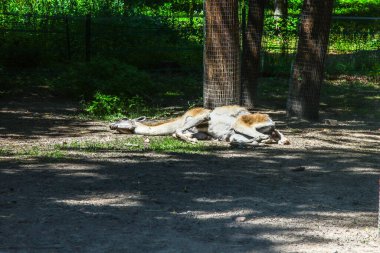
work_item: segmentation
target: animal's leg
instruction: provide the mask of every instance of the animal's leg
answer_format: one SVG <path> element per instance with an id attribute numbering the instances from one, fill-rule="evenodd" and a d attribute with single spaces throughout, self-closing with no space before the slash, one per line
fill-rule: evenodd
<path id="1" fill-rule="evenodd" d="M 201 117 L 194 117 L 188 116 L 185 120 L 185 122 L 183 126 L 176 130 L 176 131 L 173 135 L 173 136 L 181 139 L 188 142 L 197 142 L 196 136 L 195 134 L 188 131 L 187 130 L 200 124 L 204 122 L 208 118 L 208 114 Z"/>
<path id="2" fill-rule="evenodd" d="M 238 124 L 237 124 L 232 128 L 236 131 L 235 132 L 241 133 L 248 136 L 253 138 L 257 141 L 259 141 L 266 140 L 270 138 L 270 136 L 259 132 L 254 127 L 250 127 Z M 269 123 L 267 124 L 271 124 L 273 123 Z"/>
<path id="3" fill-rule="evenodd" d="M 211 138 L 211 136 L 204 132 L 196 132 L 198 133 L 194 133 L 193 132 L 192 137 L 198 140 L 210 140 Z"/>
<path id="4" fill-rule="evenodd" d="M 233 133 L 229 138 L 229 140 L 232 145 L 237 145 L 235 144 L 242 145 L 255 146 L 259 146 L 262 145 L 255 140 L 256 139 L 249 138 L 243 135 L 237 133 Z"/>
<path id="5" fill-rule="evenodd" d="M 278 142 L 278 144 L 283 145 L 289 145 L 290 143 L 288 139 L 279 131 L 275 129 L 274 131 L 279 138 L 280 138 Z"/>

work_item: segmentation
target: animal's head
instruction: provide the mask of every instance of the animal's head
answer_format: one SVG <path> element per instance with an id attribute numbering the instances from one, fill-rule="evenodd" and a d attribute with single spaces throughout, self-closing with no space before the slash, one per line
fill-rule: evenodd
<path id="1" fill-rule="evenodd" d="M 268 114 L 254 113 L 255 114 L 243 115 L 238 118 L 239 123 L 245 126 L 250 128 L 254 128 L 259 132 L 265 134 L 271 134 L 271 133 L 275 128 L 275 124 L 269 116 Z"/>
<path id="2" fill-rule="evenodd" d="M 111 130 L 115 130 L 119 132 L 120 133 L 133 134 L 135 129 L 136 128 L 138 123 L 146 120 L 146 117 L 144 116 L 138 118 L 132 119 L 125 118 L 113 123 L 109 126 Z"/>

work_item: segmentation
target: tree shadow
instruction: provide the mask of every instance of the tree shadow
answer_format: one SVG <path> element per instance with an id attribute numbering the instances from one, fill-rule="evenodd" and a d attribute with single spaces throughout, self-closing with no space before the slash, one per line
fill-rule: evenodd
<path id="1" fill-rule="evenodd" d="M 36 101 L 35 98 L 29 99 L 18 102 L 12 101 L 7 101 L 0 103 L 0 116 L 1 120 L 0 133 L 0 138 L 9 139 L 25 139 L 23 140 L 34 139 L 64 137 L 79 137 L 84 135 L 105 132 L 105 127 L 100 127 L 99 129 L 100 124 L 94 122 L 82 120 L 82 121 L 75 117 L 78 113 L 78 103 L 63 101 L 54 101 L 50 99 L 43 98 L 42 101 Z"/>
<path id="2" fill-rule="evenodd" d="M 15 156 L 0 160 L 0 249 L 12 252 L 114 252 L 270 252 L 302 250 L 300 244 L 318 249 L 341 242 L 340 233 L 350 239 L 365 240 L 366 230 L 375 231 L 377 203 L 377 181 L 380 168 L 379 147 L 378 122 L 369 125 L 363 121 L 356 121 L 333 126 L 323 123 L 314 123 L 286 120 L 283 112 L 270 111 L 271 115 L 293 144 L 289 146 L 276 145 L 250 149 L 231 149 L 227 147 L 207 149 L 207 154 L 198 154 L 137 152 L 104 148 L 91 150 L 85 154 L 76 154 L 56 159 L 43 157 L 25 158 Z M 49 137 L 75 136 L 76 131 L 86 131 L 90 134 L 106 134 L 105 125 L 93 130 L 84 122 L 71 118 L 72 107 L 53 103 L 33 103 L 25 110 L 25 103 L 3 106 L 0 115 L 6 128 L 0 129 L 1 137 L 17 135 L 21 138 L 36 140 Z M 299 140 L 311 140 L 311 145 L 298 145 Z M 51 133 L 52 129 L 62 126 L 66 129 L 56 133 Z M 54 117 L 47 116 L 54 110 Z M 72 148 L 68 151 L 82 151 Z"/>
<path id="3" fill-rule="evenodd" d="M 77 157 L 47 160 L 38 158 L 30 161 L 0 161 L 0 179 L 2 183 L 0 193 L 2 231 L 0 238 L 2 249 L 13 250 L 40 251 L 55 250 L 65 252 L 70 251 L 97 252 L 113 251 L 130 252 L 275 252 L 300 244 L 317 245 L 329 245 L 340 238 L 325 234 L 316 233 L 321 225 L 338 231 L 374 227 L 376 222 L 377 198 L 377 179 L 379 159 L 376 151 L 368 151 L 349 153 L 341 148 L 305 150 L 273 146 L 252 150 L 218 151 L 212 154 L 196 155 L 173 153 L 159 155 L 152 153 L 136 152 L 114 157 L 111 150 L 95 152 L 93 157 Z M 305 171 L 297 172 L 291 169 L 304 166 Z"/>

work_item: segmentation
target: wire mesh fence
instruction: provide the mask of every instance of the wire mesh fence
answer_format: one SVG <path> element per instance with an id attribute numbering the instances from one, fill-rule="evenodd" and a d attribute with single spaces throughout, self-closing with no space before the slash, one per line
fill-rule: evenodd
<path id="1" fill-rule="evenodd" d="M 240 59 L 239 22 L 237 8 L 238 4 L 237 0 L 223 2 L 217 0 L 213 1 L 205 1 L 205 7 L 206 17 L 205 21 L 204 62 L 204 105 L 209 108 L 230 104 L 240 104 Z"/>
<path id="2" fill-rule="evenodd" d="M 183 72 L 191 73 L 201 79 L 203 74 L 203 41 L 204 17 L 200 13 L 191 17 L 180 15 L 144 15 L 137 13 L 128 16 L 96 17 L 59 15 L 49 16 L 41 15 L 6 13 L 2 12 L 0 16 L 0 64 L 5 68 L 28 67 L 50 64 L 54 62 L 69 62 L 85 60 L 90 57 L 102 56 L 119 58 L 127 63 L 150 71 Z M 326 75 L 371 75 L 375 77 L 379 75 L 380 49 L 380 18 L 348 17 L 334 17 L 332 24 L 328 55 L 326 63 Z M 289 16 L 288 26 L 280 29 L 274 26 L 273 17 L 266 15 L 262 40 L 260 68 L 262 76 L 289 76 L 298 41 L 298 25 L 300 19 L 296 16 Z"/>

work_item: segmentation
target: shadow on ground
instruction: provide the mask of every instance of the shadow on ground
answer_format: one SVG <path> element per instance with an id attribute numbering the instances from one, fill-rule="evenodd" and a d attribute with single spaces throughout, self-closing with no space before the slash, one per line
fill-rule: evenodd
<path id="1" fill-rule="evenodd" d="M 343 124 L 339 131 L 333 127 L 313 126 L 300 128 L 300 134 L 287 133 L 296 143 L 292 146 L 270 146 L 253 149 L 220 149 L 212 153 L 195 155 L 174 153 L 157 153 L 131 152 L 105 149 L 56 159 L 35 158 L 25 159 L 15 157 L 0 159 L 0 251 L 8 252 L 332 252 L 336 249 L 340 252 L 374 252 L 379 248 L 375 240 L 379 165 L 378 146 L 359 142 L 362 138 L 359 130 L 352 148 L 343 137 L 346 130 Z M 5 133 L 20 133 L 18 129 L 8 128 Z M 367 133 L 367 128 L 358 124 L 357 129 Z M 373 134 L 373 143 L 378 145 L 378 135 Z M 35 131 L 21 133 L 27 136 Z"/>
<path id="2" fill-rule="evenodd" d="M 379 159 L 373 152 L 349 154 L 331 150 L 301 152 L 272 148 L 264 149 L 231 151 L 228 155 L 196 155 L 170 154 L 158 156 L 154 154 L 134 153 L 112 158 L 90 159 L 81 158 L 73 159 L 21 161 L 17 162 L 5 161 L 0 163 L 0 180 L 2 184 L 0 190 L 1 220 L 0 249 L 35 251 L 54 249 L 65 252 L 83 250 L 87 252 L 108 252 L 112 251 L 145 252 L 157 251 L 190 252 L 276 252 L 284 246 L 303 244 L 331 244 L 335 236 L 315 233 L 316 227 L 322 225 L 333 228 L 335 232 L 352 227 L 361 230 L 375 226 L 377 202 L 377 178 Z M 355 213 L 362 214 L 353 219 L 349 217 Z M 305 171 L 291 171 L 304 166 Z"/>

